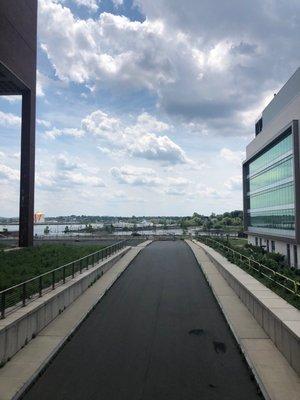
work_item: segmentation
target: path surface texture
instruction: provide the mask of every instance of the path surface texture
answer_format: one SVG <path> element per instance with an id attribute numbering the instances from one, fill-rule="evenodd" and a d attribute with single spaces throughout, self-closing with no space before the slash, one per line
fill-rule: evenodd
<path id="1" fill-rule="evenodd" d="M 177 400 L 241 400 L 260 399 L 255 383 L 251 379 L 250 374 L 210 289 L 189 247 L 182 241 L 153 242 L 141 252 L 105 296 L 71 339 L 53 361 L 45 372 L 24 397 L 27 400 L 86 400 L 160 400 L 164 399 Z"/>

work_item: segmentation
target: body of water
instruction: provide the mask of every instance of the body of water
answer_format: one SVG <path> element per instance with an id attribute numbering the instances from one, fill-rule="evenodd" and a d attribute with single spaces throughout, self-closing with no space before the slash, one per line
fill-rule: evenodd
<path id="1" fill-rule="evenodd" d="M 65 227 L 68 226 L 70 230 L 77 230 L 84 229 L 86 225 L 84 224 L 73 225 L 63 224 L 58 224 L 56 225 L 48 225 L 50 231 L 48 235 L 55 235 L 55 236 L 59 235 L 64 234 Z M 44 231 L 47 225 L 34 225 L 34 235 L 40 236 L 44 236 Z M 10 232 L 15 232 L 19 230 L 19 226 L 17 225 L 0 225 L 0 233 L 5 229 L 6 229 Z M 104 224 L 91 224 L 93 228 L 102 228 Z M 72 232 L 74 233 L 70 233 L 67 235 L 78 235 L 78 232 Z"/>

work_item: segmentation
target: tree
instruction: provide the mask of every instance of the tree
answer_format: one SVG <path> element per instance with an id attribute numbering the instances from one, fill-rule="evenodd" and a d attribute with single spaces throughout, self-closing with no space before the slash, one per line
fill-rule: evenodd
<path id="1" fill-rule="evenodd" d="M 203 225 L 203 229 L 209 231 L 210 231 L 211 227 L 212 229 L 213 223 L 209 220 L 207 220 Z"/>
<path id="2" fill-rule="evenodd" d="M 66 234 L 70 232 L 70 230 L 68 226 L 66 226 L 64 230 L 65 235 Z"/>
<path id="3" fill-rule="evenodd" d="M 50 233 L 50 229 L 49 226 L 46 226 L 44 230 L 44 234 L 47 235 Z"/>
<path id="4" fill-rule="evenodd" d="M 91 224 L 87 224 L 89 225 L 86 225 L 85 230 L 87 233 L 91 233 L 95 230 L 94 229 Z"/>

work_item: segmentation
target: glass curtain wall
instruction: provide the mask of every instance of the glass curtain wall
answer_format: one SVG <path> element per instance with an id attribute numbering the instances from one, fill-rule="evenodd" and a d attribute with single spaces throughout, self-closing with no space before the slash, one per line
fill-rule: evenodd
<path id="1" fill-rule="evenodd" d="M 290 128 L 282 139 L 250 163 L 249 164 L 248 186 L 249 190 L 247 197 L 249 226 L 260 228 L 286 230 L 295 230 L 294 184 L 293 155 L 293 139 L 291 130 Z"/>

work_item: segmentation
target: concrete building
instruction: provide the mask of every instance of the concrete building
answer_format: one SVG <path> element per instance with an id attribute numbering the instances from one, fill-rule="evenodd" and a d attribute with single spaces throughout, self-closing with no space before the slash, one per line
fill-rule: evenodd
<path id="1" fill-rule="evenodd" d="M 284 255 L 288 264 L 300 269 L 300 178 L 299 155 L 300 85 L 300 67 L 263 111 L 255 126 L 256 138 L 246 147 L 246 159 L 243 165 L 243 194 L 245 231 L 248 235 L 248 241 L 253 244 L 262 247 L 271 252 L 278 252 Z"/>
<path id="2" fill-rule="evenodd" d="M 20 185 L 19 242 L 20 246 L 24 246 L 33 245 L 34 200 L 34 177 L 35 155 L 35 118 L 36 96 L 36 58 L 37 36 L 37 0 L 0 0 L 0 95 L 18 95 L 22 96 L 21 152 Z"/>

